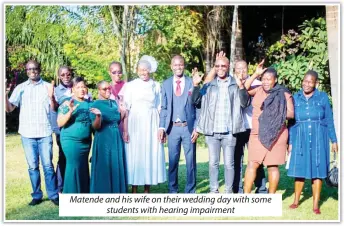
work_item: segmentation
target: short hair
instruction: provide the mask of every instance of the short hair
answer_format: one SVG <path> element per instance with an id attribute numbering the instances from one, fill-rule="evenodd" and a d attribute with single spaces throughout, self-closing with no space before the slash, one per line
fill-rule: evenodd
<path id="1" fill-rule="evenodd" d="M 238 63 L 242 63 L 246 64 L 246 68 L 247 66 L 247 62 L 244 60 L 239 60 L 235 61 L 235 62 L 234 66 L 238 64 Z"/>
<path id="2" fill-rule="evenodd" d="M 99 90 L 101 86 L 105 83 L 109 83 L 107 81 L 103 80 L 101 81 L 99 81 L 96 86 L 98 90 Z"/>
<path id="3" fill-rule="evenodd" d="M 86 83 L 83 77 L 74 77 L 72 80 L 73 87 L 77 85 L 78 83 L 83 82 L 84 82 L 86 86 Z"/>
<path id="4" fill-rule="evenodd" d="M 69 66 L 63 65 L 59 67 L 58 71 L 58 75 L 59 77 L 63 69 L 67 69 L 70 73 L 71 71 L 71 76 L 72 74 L 72 70 Z"/>
<path id="5" fill-rule="evenodd" d="M 171 65 L 173 61 L 177 59 L 178 59 L 182 60 L 185 64 L 185 60 L 183 56 L 179 55 L 174 55 L 176 56 L 173 56 L 171 60 Z"/>
<path id="6" fill-rule="evenodd" d="M 41 70 L 41 65 L 38 61 L 34 60 L 31 60 L 27 61 L 27 62 L 25 66 L 27 67 L 28 64 L 35 64 L 36 67 L 40 70 Z"/>
<path id="7" fill-rule="evenodd" d="M 262 75 L 262 77 L 267 73 L 269 73 L 273 75 L 276 79 L 278 78 L 277 71 L 272 67 L 270 67 L 266 69 Z"/>
<path id="8" fill-rule="evenodd" d="M 308 70 L 305 75 L 305 76 L 309 75 L 315 78 L 317 82 L 318 78 L 318 73 L 316 71 L 312 70 Z"/>
<path id="9" fill-rule="evenodd" d="M 230 62 L 228 58 L 224 56 L 220 56 L 222 57 L 218 57 L 215 62 L 215 65 L 217 61 L 222 60 L 226 61 L 226 64 L 227 62 L 229 66 Z"/>
<path id="10" fill-rule="evenodd" d="M 122 64 L 121 63 L 117 61 L 114 61 L 110 63 L 108 69 L 109 67 L 109 71 L 112 65 L 116 65 L 120 66 L 121 72 L 122 70 Z"/>

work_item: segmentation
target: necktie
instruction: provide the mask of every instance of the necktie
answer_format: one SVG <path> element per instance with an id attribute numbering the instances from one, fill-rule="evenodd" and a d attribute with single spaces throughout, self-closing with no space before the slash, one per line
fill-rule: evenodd
<path id="1" fill-rule="evenodd" d="M 177 83 L 176 92 L 176 96 L 181 96 L 181 86 L 180 85 L 181 81 L 179 80 L 177 80 L 176 83 Z"/>

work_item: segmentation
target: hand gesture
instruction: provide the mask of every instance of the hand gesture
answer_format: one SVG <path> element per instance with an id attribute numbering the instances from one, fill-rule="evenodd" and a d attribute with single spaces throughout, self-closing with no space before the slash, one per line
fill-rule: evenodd
<path id="1" fill-rule="evenodd" d="M 197 133 L 195 129 L 194 129 L 191 135 L 191 142 L 194 143 L 195 143 L 199 135 L 198 132 Z"/>
<path id="2" fill-rule="evenodd" d="M 331 151 L 334 152 L 336 152 L 337 154 L 338 150 L 338 144 L 336 143 L 332 143 L 331 147 Z"/>
<path id="3" fill-rule="evenodd" d="M 239 88 L 242 89 L 244 88 L 244 84 L 245 80 L 243 79 L 243 75 L 242 74 L 240 75 L 234 76 L 234 77 Z"/>
<path id="4" fill-rule="evenodd" d="M 49 84 L 47 88 L 48 92 L 49 99 L 50 97 L 51 99 L 54 95 L 54 90 L 55 84 L 54 80 L 50 83 L 52 84 Z"/>
<path id="5" fill-rule="evenodd" d="M 198 86 L 201 82 L 204 75 L 204 74 L 200 76 L 200 73 L 199 73 L 197 68 L 195 67 L 196 68 L 192 69 L 192 74 L 193 84 L 194 86 Z"/>
<path id="6" fill-rule="evenodd" d="M 226 53 L 224 51 L 220 51 L 220 52 L 216 54 L 216 60 L 218 60 L 218 59 L 226 56 Z"/>
<path id="7" fill-rule="evenodd" d="M 254 73 L 257 77 L 262 75 L 267 69 L 268 68 L 263 68 L 263 67 L 265 60 L 263 59 L 257 66 L 255 73 Z"/>
<path id="8" fill-rule="evenodd" d="M 96 115 L 97 116 L 101 116 L 101 111 L 99 109 L 95 108 L 90 108 L 90 112 Z"/>
<path id="9" fill-rule="evenodd" d="M 69 108 L 69 112 L 71 112 L 75 111 L 75 110 L 79 105 L 80 104 L 74 105 L 74 100 L 72 99 L 69 101 L 65 101 L 65 105 Z"/>

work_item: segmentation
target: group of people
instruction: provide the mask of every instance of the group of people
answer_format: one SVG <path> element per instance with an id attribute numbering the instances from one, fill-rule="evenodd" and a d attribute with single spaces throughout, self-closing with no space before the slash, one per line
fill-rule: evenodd
<path id="1" fill-rule="evenodd" d="M 301 91 L 293 95 L 287 89 L 277 83 L 277 71 L 272 68 L 263 68 L 264 61 L 260 63 L 252 76 L 247 75 L 247 63 L 242 60 L 235 62 L 234 75 L 229 75 L 229 60 L 222 51 L 217 56 L 213 69 L 204 78 L 200 76 L 196 68 L 192 71 L 192 79 L 184 74 L 184 58 L 179 55 L 172 57 L 171 64 L 172 76 L 160 84 L 152 79 L 151 75 L 157 68 L 157 63 L 153 57 L 147 56 L 142 57 L 137 64 L 137 78 L 129 82 L 122 81 L 122 65 L 118 62 L 112 62 L 109 66 L 109 74 L 113 82 L 100 81 L 97 85 L 98 97 L 94 102 L 88 93 L 87 85 L 82 77 L 73 77 L 71 68 L 65 66 L 59 67 L 58 74 L 60 84 L 56 87 L 40 78 L 40 64 L 32 59 L 25 65 L 29 80 L 16 86 L 10 98 L 6 90 L 6 111 L 11 112 L 16 107 L 20 107 L 19 131 L 29 168 L 29 174 L 33 191 L 31 205 L 36 205 L 42 202 L 42 192 L 40 186 L 39 158 L 41 158 L 48 197 L 54 204 L 59 205 L 58 193 L 128 193 L 128 185 L 132 185 L 132 192 L 136 193 L 139 186 L 144 186 L 144 192 L 149 194 L 151 185 L 163 183 L 168 179 L 168 193 L 179 193 L 178 172 L 181 149 L 183 145 L 186 164 L 186 178 L 185 193 L 196 193 L 196 142 L 200 133 L 205 135 L 209 156 L 209 181 L 210 193 L 219 193 L 219 167 L 221 147 L 223 151 L 225 179 L 225 193 L 251 193 L 253 183 L 256 188 L 256 193 L 276 193 L 280 176 L 278 165 L 285 165 L 286 153 L 291 154 L 288 175 L 295 178 L 295 199 L 290 208 L 298 208 L 298 204 L 305 179 L 311 179 L 313 192 L 313 212 L 320 215 L 319 204 L 322 179 L 326 178 L 329 167 L 329 141 L 332 141 L 332 151 L 338 151 L 331 106 L 327 94 L 316 89 L 318 78 L 316 71 L 308 71 L 303 79 Z M 59 152 L 56 173 L 53 166 L 52 135 L 55 131 Z M 243 182 L 243 159 L 245 146 L 248 146 L 248 162 Z M 167 141 L 168 149 L 168 173 L 166 173 L 164 145 Z M 267 166 L 269 185 L 267 190 L 264 166 Z M 89 175 L 89 162 L 91 162 L 91 175 Z"/>

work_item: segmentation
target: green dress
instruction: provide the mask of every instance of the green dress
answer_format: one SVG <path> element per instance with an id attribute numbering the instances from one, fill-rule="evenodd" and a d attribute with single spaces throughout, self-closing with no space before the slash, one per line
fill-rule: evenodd
<path id="1" fill-rule="evenodd" d="M 90 189 L 91 193 L 127 193 L 127 167 L 125 151 L 123 140 L 119 129 L 120 115 L 116 101 L 112 100 L 95 100 L 92 107 L 99 109 L 102 113 L 101 128 L 95 132 L 92 154 L 91 165 L 91 187 Z M 96 117 L 92 114 L 92 121 Z"/>
<path id="2" fill-rule="evenodd" d="M 60 138 L 63 151 L 66 157 L 66 161 L 65 178 L 63 190 L 63 193 L 89 193 L 90 184 L 89 171 L 89 167 L 88 158 L 90 150 L 92 140 L 91 131 L 91 122 L 89 109 L 91 104 L 87 101 L 79 102 L 76 100 L 74 100 L 74 105 L 79 104 L 75 111 L 73 112 L 71 117 L 65 126 L 62 128 Z M 59 114 L 66 114 L 68 111 L 68 107 L 63 104 L 58 109 Z"/>

